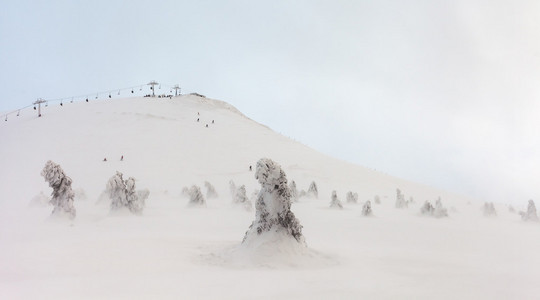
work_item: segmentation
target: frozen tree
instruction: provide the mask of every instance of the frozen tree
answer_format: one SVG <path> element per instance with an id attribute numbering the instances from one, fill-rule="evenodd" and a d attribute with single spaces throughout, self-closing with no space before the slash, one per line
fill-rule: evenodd
<path id="1" fill-rule="evenodd" d="M 74 200 L 74 193 L 71 187 L 72 181 L 70 177 L 66 176 L 62 168 L 57 164 L 51 161 L 48 161 L 41 173 L 45 180 L 53 190 L 50 202 L 54 207 L 52 214 L 57 216 L 64 215 L 72 219 L 76 217 L 76 211 L 73 204 Z"/>
<path id="2" fill-rule="evenodd" d="M 270 159 L 264 158 L 257 162 L 255 177 L 261 185 L 261 189 L 255 206 L 256 210 L 256 217 L 246 233 L 242 243 L 247 243 L 252 240 L 256 240 L 260 235 L 271 232 L 278 233 L 282 233 L 293 238 L 299 243 L 305 246 L 305 240 L 301 232 L 302 228 L 298 220 L 290 209 L 291 205 L 290 192 L 286 176 L 280 165 Z"/>
<path id="3" fill-rule="evenodd" d="M 371 216 L 372 214 L 371 202 L 369 200 L 363 205 L 362 210 L 362 215 L 365 216 Z"/>
<path id="4" fill-rule="evenodd" d="M 348 193 L 347 191 L 346 197 L 347 203 L 352 203 L 356 204 L 358 201 L 358 194 L 351 191 L 349 191 Z"/>
<path id="5" fill-rule="evenodd" d="M 440 196 L 436 201 L 435 206 L 433 213 L 434 217 L 439 218 L 448 216 L 447 209 L 443 207 Z"/>
<path id="6" fill-rule="evenodd" d="M 483 206 L 483 215 L 487 217 L 494 216 L 498 215 L 497 214 L 493 203 L 492 201 L 491 203 L 485 202 Z"/>
<path id="7" fill-rule="evenodd" d="M 538 221 L 538 218 L 534 201 L 529 199 L 527 211 L 525 212 L 520 212 L 520 214 L 522 218 L 522 220 L 527 221 Z"/>
<path id="8" fill-rule="evenodd" d="M 313 181 L 310 185 L 308 189 L 307 194 L 308 196 L 318 198 L 318 191 L 316 183 Z"/>
<path id="9" fill-rule="evenodd" d="M 343 207 L 342 203 L 341 202 L 337 196 L 337 194 L 335 190 L 333 191 L 332 192 L 331 199 L 330 208 L 337 208 L 342 209 Z"/>
<path id="10" fill-rule="evenodd" d="M 234 199 L 234 203 L 240 205 L 245 209 L 248 211 L 251 211 L 252 207 L 252 203 L 251 202 L 248 198 L 246 194 L 246 189 L 244 184 L 237 189 L 236 194 Z"/>
<path id="11" fill-rule="evenodd" d="M 435 209 L 432 204 L 428 201 L 425 201 L 424 205 L 421 208 L 421 214 L 423 215 L 427 215 L 432 216 Z"/>
<path id="12" fill-rule="evenodd" d="M 143 207 L 144 209 L 146 199 L 148 198 L 149 192 L 148 190 L 136 191 L 135 180 L 132 176 L 125 180 L 123 178 L 123 174 L 117 171 L 115 175 L 108 180 L 105 193 L 109 196 L 111 203 L 111 210 L 117 210 L 126 207 L 133 213 L 138 214 L 142 213 Z"/>
<path id="13" fill-rule="evenodd" d="M 402 193 L 400 189 L 396 189 L 396 205 L 395 203 L 396 208 L 407 208 L 408 206 L 407 202 L 405 201 L 405 197 L 403 193 Z"/>
<path id="14" fill-rule="evenodd" d="M 191 206 L 205 206 L 206 204 L 206 202 L 201 191 L 199 187 L 195 185 L 193 185 L 189 190 L 190 199 L 189 204 Z"/>
<path id="15" fill-rule="evenodd" d="M 205 180 L 205 184 L 204 184 L 207 190 L 207 191 L 206 195 L 207 199 L 217 198 L 218 196 L 218 195 L 214 187 L 210 182 L 206 181 Z"/>
<path id="16" fill-rule="evenodd" d="M 295 202 L 298 201 L 299 195 L 298 197 L 298 192 L 296 184 L 294 180 L 292 180 L 289 186 L 291 194 L 291 201 Z"/>
<path id="17" fill-rule="evenodd" d="M 181 195 L 185 197 L 189 197 L 189 188 L 187 187 L 183 187 L 181 193 Z"/>
<path id="18" fill-rule="evenodd" d="M 234 201 L 236 195 L 237 189 L 237 188 L 233 180 L 230 180 L 229 183 L 229 189 L 231 197 L 233 200 Z"/>
<path id="19" fill-rule="evenodd" d="M 375 195 L 374 199 L 374 203 L 377 204 L 381 204 L 381 201 L 379 196 L 377 195 Z"/>

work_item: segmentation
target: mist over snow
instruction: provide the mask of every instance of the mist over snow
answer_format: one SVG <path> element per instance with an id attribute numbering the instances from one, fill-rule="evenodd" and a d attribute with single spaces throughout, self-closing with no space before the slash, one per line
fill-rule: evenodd
<path id="1" fill-rule="evenodd" d="M 511 203 L 489 202 L 495 213 L 486 218 L 486 201 L 467 197 L 396 177 L 325 155 L 271 130 L 226 102 L 193 95 L 168 98 L 131 98 L 68 102 L 44 107 L 40 119 L 33 110 L 0 125 L 0 299 L 92 299 L 109 298 L 146 299 L 261 299 L 276 298 L 299 299 L 527 299 L 540 295 L 540 255 L 540 228 L 534 204 L 525 199 Z M 65 200 L 77 210 L 73 218 L 56 218 L 49 202 L 54 190 L 40 173 L 46 168 L 56 190 L 54 204 Z M 329 208 L 334 192 L 343 209 Z M 56 174 L 68 175 L 70 185 L 56 183 L 63 177 Z"/>

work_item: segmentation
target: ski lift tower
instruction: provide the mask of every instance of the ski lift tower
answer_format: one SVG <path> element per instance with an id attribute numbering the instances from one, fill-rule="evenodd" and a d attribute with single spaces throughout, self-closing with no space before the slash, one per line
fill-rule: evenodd
<path id="1" fill-rule="evenodd" d="M 37 105 L 38 105 L 38 117 L 41 117 L 41 104 L 47 102 L 41 98 L 40 98 L 32 104 Z M 35 105 L 34 108 L 35 110 Z"/>
<path id="2" fill-rule="evenodd" d="M 179 92 L 179 89 L 181 92 L 181 89 L 178 84 L 176 85 L 171 89 L 175 89 L 175 97 L 178 96 Z"/>
<path id="3" fill-rule="evenodd" d="M 152 90 L 152 97 L 155 97 L 155 85 L 156 85 L 160 84 L 158 83 L 157 82 L 153 80 L 154 81 L 152 81 L 146 85 L 150 85 Z"/>

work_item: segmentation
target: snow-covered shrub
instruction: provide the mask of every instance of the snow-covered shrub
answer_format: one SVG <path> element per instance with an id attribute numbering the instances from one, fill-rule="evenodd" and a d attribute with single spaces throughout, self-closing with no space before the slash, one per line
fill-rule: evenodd
<path id="1" fill-rule="evenodd" d="M 74 199 L 74 193 L 71 187 L 72 181 L 70 177 L 66 176 L 62 168 L 57 164 L 51 161 L 48 161 L 41 173 L 41 174 L 53 189 L 50 202 L 54 207 L 52 214 L 57 216 L 64 215 L 72 219 L 76 216 L 76 211 L 73 205 Z"/>
<path id="2" fill-rule="evenodd" d="M 396 189 L 396 205 L 395 203 L 396 208 L 406 208 L 408 207 L 408 203 L 405 201 L 405 197 L 403 193 L 402 193 L 400 189 Z"/>
<path id="3" fill-rule="evenodd" d="M 534 222 L 538 221 L 538 218 L 534 201 L 531 198 L 528 203 L 528 207 L 526 212 L 520 212 L 520 214 L 522 218 L 522 220 L 527 221 L 534 221 Z"/>
<path id="4" fill-rule="evenodd" d="M 29 204 L 29 206 L 35 206 L 46 207 L 50 202 L 50 201 L 49 197 L 45 195 L 43 191 L 42 190 L 39 194 L 33 197 Z"/>
<path id="5" fill-rule="evenodd" d="M 214 187 L 210 182 L 206 181 L 205 180 L 205 184 L 204 184 L 207 190 L 207 191 L 206 195 L 207 199 L 217 198 L 218 196 L 218 195 Z"/>
<path id="6" fill-rule="evenodd" d="M 354 194 L 352 191 L 348 191 L 350 192 L 347 192 L 346 197 L 347 203 L 351 203 L 356 204 L 358 201 L 358 194 L 355 192 Z"/>
<path id="7" fill-rule="evenodd" d="M 487 217 L 494 216 L 498 215 L 497 214 L 493 203 L 492 201 L 491 203 L 485 202 L 483 206 L 483 215 Z"/>
<path id="8" fill-rule="evenodd" d="M 189 204 L 191 206 L 205 206 L 206 204 L 206 202 L 201 191 L 199 187 L 195 185 L 193 185 L 189 190 L 190 199 Z"/>
<path id="9" fill-rule="evenodd" d="M 374 203 L 377 204 L 381 204 L 381 201 L 379 196 L 377 195 L 375 195 L 374 199 Z"/>
<path id="10" fill-rule="evenodd" d="M 333 191 L 332 192 L 331 199 L 330 208 L 335 208 L 342 209 L 343 207 L 342 203 L 341 202 L 337 196 L 337 194 L 335 190 Z"/>
<path id="11" fill-rule="evenodd" d="M 75 198 L 75 199 L 80 200 L 86 200 L 87 198 L 87 196 L 83 188 L 78 188 L 74 190 Z"/>
<path id="12" fill-rule="evenodd" d="M 246 189 L 244 184 L 237 189 L 236 194 L 234 200 L 234 204 L 240 205 L 245 209 L 250 212 L 252 208 L 252 204 L 251 202 L 248 198 L 246 194 Z"/>
<path id="13" fill-rule="evenodd" d="M 111 177 L 107 183 L 105 191 L 111 201 L 111 210 L 118 210 L 126 207 L 131 213 L 140 214 L 144 208 L 146 199 L 148 198 L 149 192 L 148 190 L 136 191 L 135 180 L 132 176 L 125 180 L 123 178 L 123 174 L 117 171 L 115 175 Z"/>
<path id="14" fill-rule="evenodd" d="M 313 181 L 310 185 L 308 189 L 307 194 L 309 197 L 313 197 L 318 198 L 318 189 L 316 183 Z"/>
<path id="15" fill-rule="evenodd" d="M 298 197 L 298 192 L 296 184 L 294 180 L 292 180 L 289 186 L 291 194 L 291 201 L 295 202 L 298 201 L 299 195 Z"/>
<path id="16" fill-rule="evenodd" d="M 372 214 L 371 201 L 368 200 L 363 206 L 362 209 L 362 215 L 365 216 L 371 216 Z"/>
<path id="17" fill-rule="evenodd" d="M 264 158 L 257 162 L 255 177 L 261 185 L 261 189 L 255 206 L 256 210 L 256 217 L 246 233 L 243 240 L 242 244 L 248 244 L 259 239 L 261 235 L 268 234 L 279 234 L 285 237 L 288 236 L 295 239 L 301 245 L 305 246 L 305 239 L 301 232 L 302 228 L 298 220 L 290 209 L 291 205 L 290 192 L 286 176 L 280 165 L 270 159 Z"/>

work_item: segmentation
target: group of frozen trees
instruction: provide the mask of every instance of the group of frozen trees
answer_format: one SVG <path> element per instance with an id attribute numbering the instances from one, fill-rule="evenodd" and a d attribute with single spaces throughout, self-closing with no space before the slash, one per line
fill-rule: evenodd
<path id="1" fill-rule="evenodd" d="M 75 218 L 76 214 L 75 208 L 73 204 L 75 195 L 71 186 L 72 182 L 71 178 L 67 176 L 59 165 L 51 161 L 48 161 L 41 173 L 45 180 L 53 190 L 51 200 L 48 202 L 54 206 L 52 215 L 57 216 L 66 216 L 71 219 Z M 123 179 L 123 173 L 117 172 L 107 183 L 105 193 L 111 199 L 111 210 L 115 210 L 126 207 L 133 213 L 140 214 L 144 208 L 145 202 L 149 194 L 148 190 L 135 191 L 135 179 L 131 177 L 126 180 Z"/>
<path id="2" fill-rule="evenodd" d="M 425 202 L 421 209 L 421 213 L 422 215 L 431 216 L 437 218 L 447 217 L 448 215 L 447 209 L 443 207 L 442 202 L 440 196 L 436 201 L 434 206 L 428 201 Z"/>
<path id="3" fill-rule="evenodd" d="M 131 213 L 140 214 L 145 206 L 145 202 L 149 195 L 149 191 L 145 189 L 146 190 L 135 191 L 135 180 L 132 176 L 125 180 L 123 178 L 123 174 L 117 171 L 115 175 L 111 177 L 107 183 L 105 192 L 109 197 L 111 201 L 111 210 L 118 210 L 126 207 Z"/>

